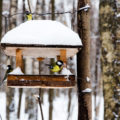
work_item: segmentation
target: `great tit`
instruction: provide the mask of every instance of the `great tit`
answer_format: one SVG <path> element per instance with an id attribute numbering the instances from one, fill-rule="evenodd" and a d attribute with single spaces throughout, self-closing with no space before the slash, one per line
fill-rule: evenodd
<path id="1" fill-rule="evenodd" d="M 12 72 L 13 71 L 13 67 L 12 69 L 11 65 L 7 65 L 7 70 L 3 79 L 1 83 L 2 86 L 2 84 L 6 79 L 8 75 L 8 73 Z"/>
<path id="2" fill-rule="evenodd" d="M 62 70 L 63 66 L 63 61 L 59 60 L 58 61 L 51 65 L 49 64 L 44 64 L 48 66 L 49 66 L 49 67 L 52 73 L 53 72 L 58 72 Z"/>
<path id="3" fill-rule="evenodd" d="M 28 11 L 25 12 L 26 16 L 26 17 L 28 21 L 33 19 L 32 16 L 32 14 Z"/>

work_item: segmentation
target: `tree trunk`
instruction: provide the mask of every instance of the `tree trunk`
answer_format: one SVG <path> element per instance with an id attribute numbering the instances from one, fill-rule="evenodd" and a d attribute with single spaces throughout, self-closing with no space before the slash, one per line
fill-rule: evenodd
<path id="1" fill-rule="evenodd" d="M 25 113 L 28 114 L 28 119 L 31 120 L 37 120 L 38 109 L 38 105 L 36 99 L 34 99 L 34 95 L 38 93 L 38 89 L 27 88 L 23 90 L 26 92 L 26 96 L 25 101 L 26 101 L 25 106 Z M 32 66 L 33 60 L 31 58 L 27 58 L 25 64 L 25 74 L 33 74 L 33 64 Z"/>
<path id="2" fill-rule="evenodd" d="M 13 88 L 7 88 L 7 104 L 6 108 L 7 116 L 7 120 L 12 120 L 13 118 L 12 117 L 16 116 L 14 115 L 15 113 L 15 103 L 14 99 L 15 89 Z M 11 0 L 10 3 L 10 15 L 15 14 L 13 13 L 17 13 L 17 0 Z M 16 20 L 16 16 L 15 16 L 9 19 L 9 29 L 11 29 L 15 27 L 17 23 Z M 13 66 L 16 64 L 14 62 L 16 61 L 13 59 L 11 59 L 11 65 Z"/>
<path id="3" fill-rule="evenodd" d="M 54 94 L 54 90 L 53 89 L 49 89 L 49 99 L 48 97 L 49 103 L 49 120 L 50 120 L 54 119 L 52 118 L 53 114 L 53 102 Z M 51 9 L 52 13 L 51 18 L 53 20 L 55 20 L 55 14 L 54 16 L 55 6 L 55 0 L 51 0 L 50 3 L 51 1 Z M 51 64 L 55 62 L 54 59 L 55 58 L 51 58 L 50 62 Z M 49 73 L 52 74 L 54 73 Z"/>
<path id="4" fill-rule="evenodd" d="M 38 108 L 37 104 L 38 106 L 36 99 L 34 99 L 34 95 L 37 93 L 36 90 L 31 88 L 32 89 L 26 89 L 26 100 L 25 109 L 25 113 L 28 114 L 28 119 L 31 120 L 37 120 L 37 114 Z"/>
<path id="5" fill-rule="evenodd" d="M 93 109 L 95 110 L 95 114 L 94 119 L 96 120 L 98 117 L 100 108 L 101 98 L 103 95 L 103 91 L 101 81 L 101 67 L 100 62 L 101 46 L 99 36 L 99 9 L 99 1 L 93 0 L 91 2 L 90 18 L 90 25 L 91 35 L 91 39 L 90 44 L 91 42 L 90 49 L 90 66 L 91 76 L 93 92 L 94 106 L 93 104 L 94 108 Z M 96 1 L 96 5 L 95 3 Z"/>
<path id="6" fill-rule="evenodd" d="M 1 41 L 2 31 L 2 8 L 3 0 L 0 0 L 0 39 Z"/>
<path id="7" fill-rule="evenodd" d="M 10 0 L 10 15 L 17 13 L 17 5 L 18 1 L 16 0 Z M 16 27 L 17 23 L 16 18 L 18 17 L 14 16 L 12 17 L 10 17 L 9 20 L 9 29 L 11 29 L 15 27 Z"/>
<path id="8" fill-rule="evenodd" d="M 3 0 L 1 0 L 0 3 L 0 40 L 1 42 L 2 30 L 2 10 Z M 0 47 L 0 64 L 3 62 L 1 62 L 2 60 L 1 56 L 2 58 L 2 52 Z M 3 73 L 2 68 L 0 65 L 0 76 L 2 76 Z M 0 83 L 1 83 L 2 79 L 1 78 L 4 78 L 2 77 L 0 77 Z"/>
<path id="9" fill-rule="evenodd" d="M 91 103 L 92 105 L 91 98 L 91 92 L 81 92 L 87 88 L 91 88 L 91 82 L 89 82 L 85 79 L 88 77 L 90 77 L 90 54 L 89 56 L 90 48 L 90 23 L 89 14 L 89 10 L 87 11 L 82 10 L 81 12 L 78 12 L 78 32 L 82 40 L 83 46 L 82 50 L 77 54 L 77 74 L 78 82 L 77 80 L 78 88 L 78 104 L 79 102 L 78 111 L 78 120 L 90 120 L 92 119 L 91 110 Z M 78 3 L 78 9 L 85 6 L 86 4 L 90 4 L 90 1 L 88 0 L 79 0 Z"/>
<path id="10" fill-rule="evenodd" d="M 112 0 L 114 1 L 109 0 L 105 1 L 101 0 L 100 3 L 100 37 L 102 44 L 101 52 L 102 52 L 101 60 L 102 68 L 102 77 L 103 83 L 104 101 L 104 119 L 107 120 L 119 119 L 120 117 L 119 101 L 120 99 L 118 90 L 119 88 L 119 80 L 120 82 L 119 73 L 120 69 L 119 64 L 119 56 L 120 58 L 119 50 L 119 46 L 117 42 L 120 38 L 119 36 L 120 34 L 120 26 L 119 28 L 120 21 L 119 23 L 120 19 L 119 17 L 117 18 L 116 16 L 118 11 L 119 14 L 119 8 L 117 10 L 116 7 L 117 3 L 119 2 L 119 3 L 118 7 L 120 4 L 120 2 Z"/>

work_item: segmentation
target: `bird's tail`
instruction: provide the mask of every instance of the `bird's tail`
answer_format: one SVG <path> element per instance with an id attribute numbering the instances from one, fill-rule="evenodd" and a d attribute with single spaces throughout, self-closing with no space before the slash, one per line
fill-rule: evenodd
<path id="1" fill-rule="evenodd" d="M 49 64 L 44 64 L 47 66 L 51 69 L 53 69 L 53 66 Z"/>

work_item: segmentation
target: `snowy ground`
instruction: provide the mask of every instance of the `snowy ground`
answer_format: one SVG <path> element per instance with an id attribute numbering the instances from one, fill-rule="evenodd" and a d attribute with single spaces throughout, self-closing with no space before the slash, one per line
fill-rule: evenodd
<path id="1" fill-rule="evenodd" d="M 56 120 L 57 117 L 57 120 L 67 120 L 67 119 L 69 115 L 69 120 L 77 120 L 78 112 L 77 113 L 78 109 L 77 97 L 75 93 L 72 93 L 72 97 L 71 104 L 70 114 L 68 114 L 68 105 L 69 99 L 67 94 L 60 93 L 60 96 L 56 97 L 55 98 L 53 102 L 53 120 Z M 0 104 L 1 102 L 0 108 L 0 112 L 2 119 L 2 120 L 6 120 L 6 97 L 5 93 L 1 92 L 0 93 L 0 98 L 3 98 L 1 99 L 0 100 Z M 49 94 L 45 93 L 43 98 L 44 100 L 43 104 L 42 105 L 44 117 L 44 120 L 48 120 L 49 114 L 49 108 L 48 95 Z M 25 93 L 23 93 L 22 99 L 20 120 L 28 120 L 28 114 L 25 114 Z M 14 114 L 14 116 L 11 116 L 13 120 L 16 120 L 16 116 L 15 115 L 16 115 L 17 111 L 16 110 L 17 110 L 18 102 L 17 103 L 18 99 L 18 93 L 16 89 L 16 93 L 14 98 L 15 100 L 15 109 L 16 109 Z M 38 120 L 41 120 L 41 116 L 39 106 L 38 107 Z M 35 99 L 34 96 L 33 99 Z"/>
<path id="2" fill-rule="evenodd" d="M 66 95 L 62 93 L 61 93 L 59 97 L 55 97 L 54 101 L 53 102 L 53 120 L 56 120 L 57 117 L 57 120 L 67 120 L 69 114 L 68 113 L 68 101 L 69 103 L 68 95 Z M 77 120 L 78 112 L 78 107 L 77 98 L 76 94 L 72 94 L 72 96 L 71 107 L 69 120 Z M 1 99 L 0 100 L 0 104 L 1 102 L 0 109 L 0 114 L 2 118 L 2 120 L 6 120 L 6 97 L 5 93 L 1 92 L 0 94 L 0 98 L 3 98 Z M 44 103 L 42 105 L 43 109 L 44 117 L 45 120 L 48 120 L 49 110 L 48 94 L 46 93 L 45 92 L 43 99 L 44 99 Z M 20 120 L 28 120 L 28 114 L 25 114 L 25 95 L 23 92 L 22 100 L 21 113 Z M 98 101 L 97 99 L 97 103 L 98 105 L 100 100 L 100 110 L 98 115 L 98 119 L 96 120 L 104 120 L 103 117 L 104 112 L 103 114 L 104 108 L 103 110 L 104 103 L 103 98 L 97 97 Z M 17 109 L 18 93 L 16 90 L 15 99 L 16 106 L 15 108 Z M 39 106 L 38 107 L 38 120 L 41 120 L 41 116 Z M 92 120 L 95 120 L 95 113 L 93 109 L 92 110 Z M 94 97 L 92 97 L 92 105 L 94 109 Z M 12 119 L 15 120 L 15 118 Z M 16 111 L 15 112 L 16 114 Z"/>

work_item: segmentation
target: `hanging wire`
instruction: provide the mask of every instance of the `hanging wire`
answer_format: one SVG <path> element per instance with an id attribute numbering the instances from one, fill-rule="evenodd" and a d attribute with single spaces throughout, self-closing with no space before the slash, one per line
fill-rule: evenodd
<path id="1" fill-rule="evenodd" d="M 86 11 L 84 12 L 89 11 L 87 10 L 91 7 L 89 6 L 91 5 L 87 4 L 85 6 L 78 9 L 79 10 L 70 11 L 56 12 L 53 13 L 55 14 L 59 14 L 57 15 L 64 14 L 74 14 L 82 11 Z M 31 8 L 29 8 L 30 11 L 32 15 L 37 15 L 42 16 L 49 15 L 53 14 L 51 12 L 41 13 L 33 13 L 31 12 Z M 8 17 L 8 18 L 12 17 L 16 15 L 25 15 L 25 13 L 14 13 L 16 14 L 8 15 L 1 15 L 4 17 Z M 30 0 L 28 0 L 28 1 L 29 1 Z M 30 3 L 29 2 L 29 4 L 30 4 Z"/>

